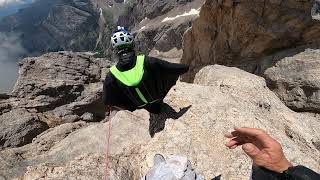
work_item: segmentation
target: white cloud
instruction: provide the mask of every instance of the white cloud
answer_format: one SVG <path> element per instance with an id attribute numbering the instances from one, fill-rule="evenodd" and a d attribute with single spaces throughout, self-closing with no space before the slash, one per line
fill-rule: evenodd
<path id="1" fill-rule="evenodd" d="M 0 0 L 0 8 L 3 7 L 5 7 L 9 5 L 18 4 L 25 3 L 25 0 Z"/>
<path id="2" fill-rule="evenodd" d="M 18 35 L 11 33 L 1 33 L 0 31 L 0 93 L 6 92 L 10 92 L 16 80 L 17 75 L 18 73 L 18 69 L 17 62 L 19 61 L 20 57 L 24 55 L 26 51 L 22 46 L 19 38 Z"/>
<path id="3" fill-rule="evenodd" d="M 5 62 L 18 61 L 15 59 L 17 59 L 26 53 L 25 49 L 22 46 L 19 38 L 17 34 L 11 33 L 4 33 L 0 32 L 0 62 Z"/>

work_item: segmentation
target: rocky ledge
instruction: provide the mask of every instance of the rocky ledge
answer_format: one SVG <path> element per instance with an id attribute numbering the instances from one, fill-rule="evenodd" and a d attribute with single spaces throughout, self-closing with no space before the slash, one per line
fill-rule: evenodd
<path id="1" fill-rule="evenodd" d="M 97 59 L 87 53 L 57 52 L 59 53 L 51 53 L 38 57 L 25 59 L 18 65 L 20 66 L 19 77 L 12 93 L 11 97 L 7 96 L 3 96 L 0 100 L 0 122 L 1 126 L 0 139 L 0 148 L 9 147 L 15 147 L 27 144 L 31 142 L 33 138 L 47 129 L 61 124 L 80 121 L 95 122 L 103 120 L 105 108 L 101 99 L 103 80 L 111 63 L 105 59 Z"/>
<path id="2" fill-rule="evenodd" d="M 165 100 L 166 104 L 161 115 L 150 115 L 146 110 L 139 110 L 132 113 L 125 111 L 118 112 L 111 120 L 112 126 L 110 150 L 110 179 L 139 179 L 152 165 L 153 157 L 157 152 L 168 156 L 172 154 L 176 154 L 188 156 L 197 172 L 201 173 L 208 179 L 221 175 L 223 179 L 248 179 L 251 167 L 251 161 L 240 149 L 231 151 L 224 147 L 225 139 L 222 134 L 231 130 L 235 126 L 244 126 L 260 128 L 264 129 L 281 143 L 288 158 L 295 164 L 302 164 L 319 172 L 320 146 L 320 133 L 318 129 L 320 122 L 317 118 L 307 115 L 294 112 L 288 108 L 267 86 L 263 78 L 235 68 L 214 65 L 203 68 L 196 76 L 193 84 L 180 82 L 172 88 Z M 2 142 L 7 142 L 5 147 L 0 153 L 0 174 L 9 179 L 103 179 L 105 166 L 104 162 L 108 130 L 108 118 L 100 122 L 86 121 L 79 116 L 85 113 L 93 113 L 90 108 L 99 101 L 87 101 L 86 97 L 99 97 L 100 90 L 92 91 L 88 94 L 85 89 L 93 86 L 101 89 L 101 71 L 93 71 L 95 66 L 107 67 L 108 61 L 96 59 L 86 55 L 66 53 L 45 54 L 43 57 L 27 59 L 22 63 L 19 80 L 14 91 L 15 96 L 0 103 L 9 103 L 11 107 L 1 111 L 1 126 L 11 130 L 1 131 L 0 137 Z M 60 100 L 60 93 L 48 89 L 64 86 L 78 87 L 76 88 L 66 88 L 70 91 L 62 91 L 61 96 L 67 93 L 78 95 L 74 103 L 56 106 Z M 22 126 L 25 121 L 29 123 L 35 137 L 29 141 L 18 144 L 19 137 L 9 136 L 7 132 L 13 132 L 22 136 L 26 126 Z M 59 116 L 55 113 L 63 110 L 78 118 L 72 120 L 67 116 Z M 59 121 L 54 127 L 51 122 L 47 113 Z M 83 84 L 82 90 L 77 94 L 79 85 Z M 49 82 L 44 85 L 40 78 L 44 79 Z M 32 103 L 26 103 L 26 98 L 30 98 Z M 54 75 L 61 68 L 65 70 Z M 11 114 L 24 114 L 23 117 Z M 49 109 L 49 103 L 55 104 Z M 83 112 L 79 111 L 76 107 L 80 107 Z M 46 70 L 52 74 L 44 74 Z M 15 122 L 14 130 L 11 123 Z M 76 63 L 72 65 L 63 63 Z M 80 104 L 84 106 L 78 106 L 73 104 Z M 104 119 L 99 117 L 96 121 Z"/>

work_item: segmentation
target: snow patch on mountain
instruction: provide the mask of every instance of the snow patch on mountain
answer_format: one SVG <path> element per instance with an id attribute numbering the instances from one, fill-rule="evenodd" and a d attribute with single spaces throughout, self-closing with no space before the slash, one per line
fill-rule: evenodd
<path id="1" fill-rule="evenodd" d="M 145 26 L 144 26 L 140 28 L 139 31 L 141 31 L 147 27 Z"/>
<path id="2" fill-rule="evenodd" d="M 182 14 L 178 15 L 174 17 L 167 17 L 161 21 L 163 22 L 172 21 L 179 18 L 188 16 L 199 15 L 200 11 L 200 7 L 199 9 L 192 9 L 188 12 L 186 12 Z"/>

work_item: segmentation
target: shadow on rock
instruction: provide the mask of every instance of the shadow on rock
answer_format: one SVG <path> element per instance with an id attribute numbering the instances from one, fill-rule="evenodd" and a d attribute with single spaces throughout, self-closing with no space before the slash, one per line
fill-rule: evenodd
<path id="1" fill-rule="evenodd" d="M 150 113 L 150 117 L 149 122 L 150 120 L 149 131 L 149 132 L 152 138 L 155 134 L 162 131 L 164 129 L 166 120 L 169 119 L 177 119 L 181 117 L 183 115 L 192 107 L 191 105 L 187 107 L 182 108 L 179 112 L 177 112 L 171 107 L 168 104 L 164 103 L 161 108 L 161 112 L 160 114 L 156 114 Z"/>

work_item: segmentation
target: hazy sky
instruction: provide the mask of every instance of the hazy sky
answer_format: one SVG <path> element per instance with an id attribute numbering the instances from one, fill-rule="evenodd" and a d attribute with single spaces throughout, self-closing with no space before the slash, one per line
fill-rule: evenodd
<path id="1" fill-rule="evenodd" d="M 10 15 L 16 12 L 20 9 L 29 6 L 27 5 L 35 1 L 33 0 L 0 0 L 0 19 L 4 16 Z"/>
<path id="2" fill-rule="evenodd" d="M 0 0 L 0 8 L 3 7 L 14 5 L 27 3 L 34 0 Z"/>
<path id="3" fill-rule="evenodd" d="M 18 68 L 17 64 L 20 59 L 19 57 L 25 53 L 24 49 L 21 45 L 19 40 L 17 34 L 7 33 L 1 33 L 0 31 L 0 93 L 12 91 L 11 90 L 16 80 L 18 72 Z"/>
<path id="4" fill-rule="evenodd" d="M 0 32 L 0 93 L 6 92 L 7 93 L 11 91 L 16 81 L 18 73 L 18 66 L 17 64 L 20 59 L 20 56 L 25 53 L 24 49 L 21 45 L 19 40 L 17 34 L 7 33 Z M 34 2 L 34 0 L 0 0 L 0 17 L 12 14 L 16 12 L 21 8 L 25 7 L 29 3 Z"/>
<path id="5" fill-rule="evenodd" d="M 6 63 L 0 62 L 0 93 L 9 93 L 11 92 L 14 85 L 16 81 L 18 72 L 18 68 L 16 64 L 17 63 Z"/>
<path id="6" fill-rule="evenodd" d="M 0 0 L 0 7 L 4 7 L 9 5 L 21 3 L 24 1 L 22 0 Z"/>

